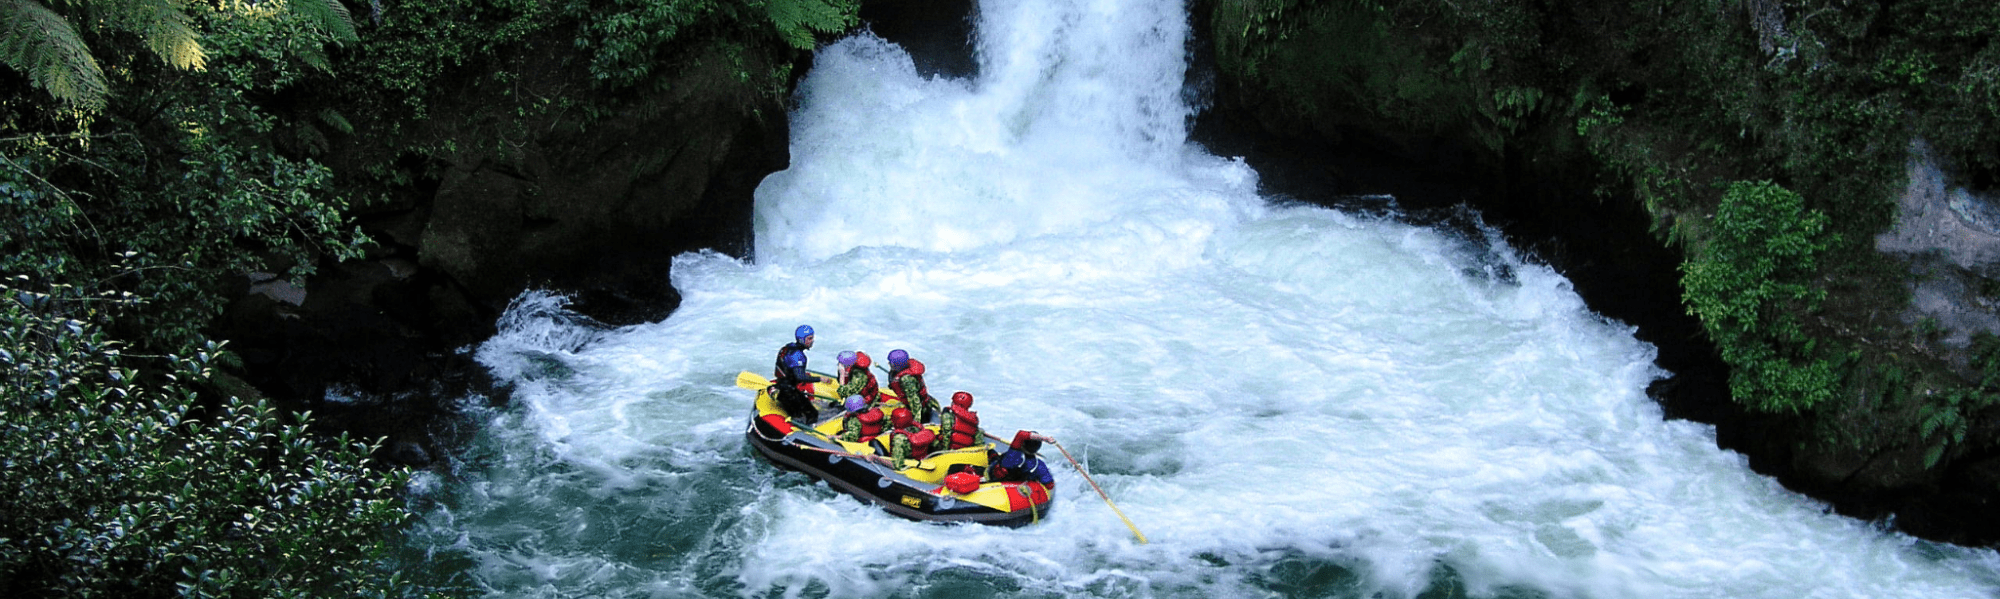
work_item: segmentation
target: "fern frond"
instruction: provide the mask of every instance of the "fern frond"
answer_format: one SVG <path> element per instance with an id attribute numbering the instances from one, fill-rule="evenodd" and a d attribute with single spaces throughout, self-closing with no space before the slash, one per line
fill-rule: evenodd
<path id="1" fill-rule="evenodd" d="M 1926 406 L 1920 411 L 1919 432 L 1920 438 L 1930 438 L 1941 429 L 1949 429 L 1955 424 L 1961 424 L 1958 412 L 1954 409 L 1931 406 Z"/>
<path id="2" fill-rule="evenodd" d="M 858 23 L 858 0 L 768 0 L 765 5 L 767 14 L 781 36 L 793 47 L 804 50 L 812 49 L 814 42 L 814 32 L 825 33 L 840 33 Z"/>
<path id="3" fill-rule="evenodd" d="M 34 0 L 0 0 L 0 62 L 25 74 L 37 85 L 62 102 L 88 110 L 94 110 L 103 106 L 108 89 L 104 74 L 77 31 L 66 19 Z"/>
<path id="4" fill-rule="evenodd" d="M 332 63 L 319 43 L 315 42 L 293 43 L 294 53 L 297 58 L 308 65 L 325 73 L 332 73 Z"/>
<path id="5" fill-rule="evenodd" d="M 1926 452 L 1924 456 L 1924 468 L 1928 470 L 1935 467 L 1942 456 L 1945 449 L 1945 443 L 1939 443 L 1931 446 Z"/>
<path id="6" fill-rule="evenodd" d="M 206 55 L 200 44 L 201 37 L 194 27 L 192 18 L 183 9 L 184 3 L 180 0 L 115 0 L 98 3 L 93 13 L 111 27 L 137 34 L 150 49 L 172 67 L 180 69 L 201 70 L 205 68 Z"/>
<path id="7" fill-rule="evenodd" d="M 354 126 L 343 115 L 333 109 L 329 108 L 322 110 L 319 114 L 319 119 L 342 133 L 350 135 L 354 133 Z"/>
<path id="8" fill-rule="evenodd" d="M 358 35 L 354 26 L 351 13 L 339 0 L 288 0 L 287 5 L 291 13 L 331 36 L 336 43 L 358 41 Z"/>

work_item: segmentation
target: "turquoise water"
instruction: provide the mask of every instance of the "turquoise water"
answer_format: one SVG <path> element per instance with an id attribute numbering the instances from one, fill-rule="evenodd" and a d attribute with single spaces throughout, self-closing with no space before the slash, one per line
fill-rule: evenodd
<path id="1" fill-rule="evenodd" d="M 1665 419 L 1642 390 L 1662 374 L 1629 326 L 1590 313 L 1562 277 L 1495 241 L 1258 197 L 1254 170 L 1186 143 L 1185 16 L 1177 3 L 1021 1 L 980 5 L 979 79 L 922 78 L 899 48 L 864 34 L 822 49 L 793 114 L 793 165 L 758 188 L 754 261 L 703 253 L 677 256 L 672 279 L 684 303 L 667 321 L 621 328 L 594 327 L 545 293 L 523 295 L 476 357 L 513 391 L 503 409 L 467 402 L 477 432 L 449 475 L 426 475 L 418 489 L 434 506 L 417 532 L 417 547 L 500 597 L 1995 597 L 1996 554 L 1932 544 L 1839 516 L 1751 471 L 1740 455 L 1716 449 L 1709 426 Z M 1059 507 L 1043 524 L 1013 529 L 906 522 L 755 458 L 743 442 L 751 394 L 732 385 L 740 370 L 767 374 L 774 353 L 799 323 L 818 329 L 814 366 L 829 371 L 837 351 L 906 349 L 930 366 L 933 391 L 971 390 L 984 422 L 1003 435 L 1022 427 L 1052 434 L 1073 452 L 1151 542 L 1142 545 L 1066 463 L 1056 463 Z"/>

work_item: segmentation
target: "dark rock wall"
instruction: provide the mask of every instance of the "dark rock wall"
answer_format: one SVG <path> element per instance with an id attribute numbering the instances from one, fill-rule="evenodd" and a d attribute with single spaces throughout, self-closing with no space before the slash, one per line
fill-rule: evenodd
<path id="1" fill-rule="evenodd" d="M 301 290 L 279 281 L 249 281 L 216 328 L 245 362 L 244 379 L 285 404 L 312 410 L 322 425 L 370 439 L 388 436 L 388 458 L 422 463 L 438 453 L 429 430 L 469 390 L 482 390 L 485 377 L 462 350 L 492 335 L 498 314 L 525 289 L 549 289 L 571 295 L 574 308 L 605 323 L 626 324 L 663 319 L 679 302 L 669 282 L 671 259 L 682 252 L 709 249 L 744 257 L 749 250 L 752 193 L 762 178 L 788 164 L 788 120 L 782 100 L 742 85 L 725 85 L 738 59 L 690 60 L 692 66 L 651 92 L 577 101 L 594 109 L 527 109 L 536 98 L 558 98 L 590 88 L 559 38 L 519 49 L 508 66 L 520 76 L 505 86 L 471 76 L 414 129 L 363 131 L 337 139 L 323 160 L 351 182 L 368 166 L 391 162 L 411 177 L 387 191 L 387 200 L 361 209 L 356 223 L 378 243 L 363 260 L 322 264 Z M 766 56 L 795 57 L 788 48 L 774 48 Z M 751 62 L 742 68 L 775 68 L 778 64 Z"/>

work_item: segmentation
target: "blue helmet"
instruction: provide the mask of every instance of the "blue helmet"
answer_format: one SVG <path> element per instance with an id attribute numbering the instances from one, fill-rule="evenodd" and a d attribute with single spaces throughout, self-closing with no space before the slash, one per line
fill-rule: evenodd
<path id="1" fill-rule="evenodd" d="M 909 359 L 907 352 L 901 349 L 894 349 L 888 355 L 888 360 L 892 366 L 900 368 L 906 365 Z"/>
<path id="2" fill-rule="evenodd" d="M 813 336 L 814 332 L 813 328 L 808 325 L 800 325 L 795 331 L 795 341 L 802 341 L 808 337 Z"/>

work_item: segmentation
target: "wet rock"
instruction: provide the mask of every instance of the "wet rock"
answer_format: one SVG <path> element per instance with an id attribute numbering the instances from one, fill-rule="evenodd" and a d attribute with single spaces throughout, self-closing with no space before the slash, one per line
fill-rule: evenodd
<path id="1" fill-rule="evenodd" d="M 412 440 L 405 439 L 397 441 L 391 445 L 388 452 L 390 459 L 399 464 L 415 468 L 423 468 L 429 466 L 432 461 L 432 456 L 421 444 Z"/>
<path id="2" fill-rule="evenodd" d="M 1903 258 L 1912 270 L 1911 302 L 1900 317 L 1905 326 L 1936 336 L 1945 358 L 1960 369 L 1967 369 L 1972 335 L 1979 333 L 2000 333 L 2000 307 L 1981 290 L 1991 287 L 1990 279 L 2000 274 L 2000 210 L 1991 199 L 1950 184 L 1921 139 L 1913 142 L 1908 170 L 1909 182 L 1898 200 L 1898 218 L 1894 228 L 1875 237 L 1876 250 Z"/>
<path id="3" fill-rule="evenodd" d="M 417 130 L 400 132 L 392 144 L 366 134 L 333 139 L 323 160 L 336 171 L 378 168 L 387 160 L 413 177 L 363 210 L 357 222 L 375 241 L 362 260 L 323 264 L 302 288 L 272 277 L 249 281 L 217 327 L 246 361 L 246 378 L 292 406 L 330 410 L 328 389 L 343 386 L 365 395 L 391 395 L 453 376 L 452 368 L 478 369 L 459 357 L 459 351 L 492 335 L 495 321 L 508 302 L 526 289 L 554 289 L 576 297 L 576 309 L 617 325 L 663 319 L 679 302 L 668 280 L 673 256 L 704 248 L 739 255 L 748 252 L 752 195 L 758 181 L 788 164 L 788 126 L 780 99 L 716 81 L 735 81 L 733 68 L 776 68 L 754 62 L 792 56 L 790 49 L 697 61 L 655 93 L 576 99 L 602 110 L 533 111 L 518 106 L 526 98 L 584 94 L 593 88 L 565 39 L 529 43 L 509 63 L 520 75 L 503 86 L 474 76 L 463 91 L 443 100 Z M 442 155 L 407 153 L 411 146 L 456 148 Z M 376 430 L 367 417 L 345 422 L 394 437 L 394 428 Z M 419 393 L 413 401 L 450 402 L 449 394 Z M 450 412 L 439 404 L 416 412 Z M 534 47 L 559 47 L 564 51 L 528 51 Z"/>

